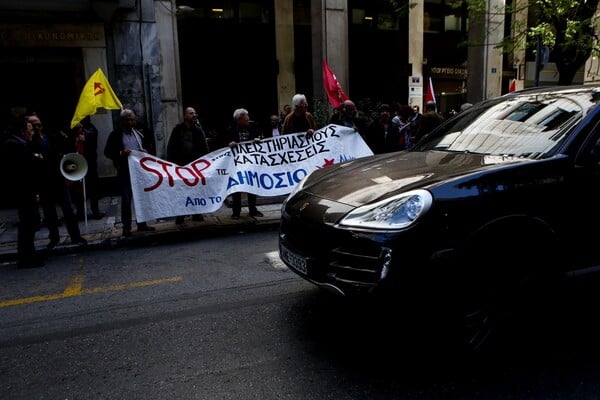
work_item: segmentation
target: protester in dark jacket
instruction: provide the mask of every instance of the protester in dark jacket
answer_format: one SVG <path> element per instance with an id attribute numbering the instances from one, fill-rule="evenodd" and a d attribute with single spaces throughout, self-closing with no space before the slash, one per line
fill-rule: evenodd
<path id="1" fill-rule="evenodd" d="M 400 133 L 399 127 L 391 122 L 390 109 L 389 104 L 381 104 L 378 109 L 379 111 L 379 118 L 372 123 L 368 128 L 366 140 L 368 145 L 375 154 L 385 153 L 397 151 L 404 149 L 404 139 Z"/>
<path id="2" fill-rule="evenodd" d="M 261 134 L 250 122 L 249 114 L 247 110 L 243 108 L 235 110 L 233 114 L 234 123 L 227 129 L 226 135 L 226 139 L 230 148 L 236 147 L 238 143 L 251 140 L 260 140 Z M 249 213 L 250 217 L 260 217 L 264 216 L 256 207 L 257 196 L 251 193 L 247 193 Z M 233 203 L 232 210 L 232 219 L 239 219 L 241 211 L 241 192 L 232 193 L 232 199 Z"/>
<path id="3" fill-rule="evenodd" d="M 366 122 L 363 118 L 359 118 L 359 114 L 357 108 L 355 104 L 352 100 L 344 100 L 341 105 L 339 109 L 331 116 L 329 123 L 348 127 L 353 128 L 357 132 L 365 139 L 367 132 L 367 127 Z"/>
<path id="4" fill-rule="evenodd" d="M 445 120 L 443 116 L 436 111 L 436 102 L 427 102 L 425 106 L 425 111 L 422 115 L 420 123 L 418 132 L 415 143 L 422 137 L 430 132 L 438 126 Z"/>
<path id="5" fill-rule="evenodd" d="M 84 182 L 73 182 L 70 187 L 73 200 L 76 210 L 76 215 L 79 220 L 85 219 L 86 206 L 84 202 L 89 198 L 91 211 L 90 217 L 97 220 L 102 218 L 106 214 L 101 212 L 99 208 L 100 192 L 100 181 L 98 171 L 97 155 L 98 139 L 98 129 L 93 125 L 89 117 L 86 117 L 71 130 L 71 141 L 75 144 L 76 152 L 84 156 L 88 167 Z M 83 184 L 85 184 L 85 197 L 84 192 Z"/>
<path id="6" fill-rule="evenodd" d="M 43 258 L 40 253 L 35 250 L 35 234 L 38 223 L 38 216 L 40 176 L 39 172 L 42 166 L 42 155 L 34 152 L 31 142 L 33 134 L 33 128 L 31 123 L 24 119 L 14 124 L 15 131 L 7 137 L 0 148 L 2 152 L 0 159 L 4 168 L 10 168 L 11 173 L 7 175 L 6 187 L 11 189 L 7 193 L 13 196 L 16 204 L 19 220 L 17 238 L 17 264 L 19 268 L 29 268 L 40 267 L 44 265 Z"/>
<path id="7" fill-rule="evenodd" d="M 182 166 L 184 166 L 201 157 L 209 153 L 205 132 L 197 118 L 196 110 L 192 107 L 187 107 L 184 112 L 183 121 L 175 126 L 173 129 L 167 145 L 167 160 Z M 176 216 L 175 224 L 181 224 L 184 222 L 185 215 Z M 203 221 L 203 217 L 200 213 L 192 216 L 192 221 Z"/>
<path id="8" fill-rule="evenodd" d="M 197 118 L 196 110 L 192 107 L 187 107 L 184 113 L 183 122 L 176 125 L 173 129 L 167 145 L 167 159 L 181 166 L 184 166 L 209 152 L 205 133 L 200 123 Z"/>
<path id="9" fill-rule="evenodd" d="M 52 249 L 60 242 L 59 228 L 60 224 L 56 206 L 60 207 L 72 244 L 87 245 L 87 241 L 82 237 L 77 218 L 74 211 L 68 183 L 61 170 L 61 160 L 64 155 L 75 152 L 75 145 L 69 139 L 68 135 L 61 131 L 55 130 L 46 131 L 39 116 L 34 113 L 27 116 L 27 120 L 31 123 L 34 129 L 34 135 L 32 141 L 35 151 L 42 155 L 43 164 L 40 168 L 39 172 L 43 177 L 40 189 L 40 199 L 44 214 L 44 221 L 49 233 L 49 242 L 47 246 L 48 251 Z"/>

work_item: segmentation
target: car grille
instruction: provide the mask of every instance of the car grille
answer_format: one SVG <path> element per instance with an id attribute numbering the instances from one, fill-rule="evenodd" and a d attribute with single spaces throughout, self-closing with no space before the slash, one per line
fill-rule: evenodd
<path id="1" fill-rule="evenodd" d="M 355 290 L 370 289 L 376 286 L 386 272 L 384 266 L 391 256 L 390 250 L 366 238 L 356 238 L 349 232 L 341 231 L 321 224 L 318 229 L 305 223 L 297 226 L 289 220 L 282 220 L 281 231 L 287 246 L 311 260 L 309 278 L 321 282 L 327 282 L 339 286 L 351 287 Z"/>
<path id="2" fill-rule="evenodd" d="M 349 285 L 366 288 L 375 287 L 379 282 L 382 277 L 382 272 L 386 257 L 391 257 L 391 251 L 387 249 L 378 247 L 377 249 L 353 246 L 352 248 L 336 248 L 330 251 L 329 272 L 331 278 L 339 282 Z"/>

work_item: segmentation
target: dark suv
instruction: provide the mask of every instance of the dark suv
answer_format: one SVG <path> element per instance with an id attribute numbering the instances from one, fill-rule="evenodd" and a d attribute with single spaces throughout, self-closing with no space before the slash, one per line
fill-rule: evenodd
<path id="1" fill-rule="evenodd" d="M 507 306 L 519 308 L 531 301 L 532 293 L 556 294 L 565 278 L 579 277 L 600 271 L 600 253 L 594 229 L 600 225 L 599 109 L 600 85 L 539 88 L 517 92 L 480 103 L 448 120 L 421 140 L 413 150 L 366 157 L 315 171 L 302 181 L 282 206 L 279 253 L 288 267 L 306 280 L 340 295 L 383 294 L 392 301 L 411 305 L 429 303 L 458 322 L 471 349 L 484 343 Z"/>

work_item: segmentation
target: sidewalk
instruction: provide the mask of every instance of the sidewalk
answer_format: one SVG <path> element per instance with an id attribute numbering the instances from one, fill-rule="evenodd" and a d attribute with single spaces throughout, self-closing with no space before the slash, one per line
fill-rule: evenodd
<path id="1" fill-rule="evenodd" d="M 183 224 L 175 225 L 174 217 L 152 221 L 148 221 L 148 225 L 155 227 L 156 231 L 148 232 L 137 232 L 134 223 L 131 237 L 121 237 L 122 229 L 120 214 L 120 196 L 105 197 L 100 200 L 100 210 L 107 214 L 100 220 L 88 218 L 87 222 L 81 220 L 79 224 L 82 235 L 88 242 L 88 246 L 72 245 L 64 224 L 60 228 L 61 241 L 48 255 L 53 255 L 73 253 L 101 249 L 109 249 L 121 246 L 129 246 L 190 240 L 191 238 L 211 237 L 254 230 L 275 229 L 279 224 L 282 197 L 271 198 L 259 197 L 257 204 L 264 217 L 250 218 L 244 201 L 240 219 L 236 220 L 231 219 L 232 210 L 225 202 L 217 212 L 204 214 L 204 221 L 200 222 L 193 221 L 187 216 Z M 0 263 L 14 262 L 17 258 L 17 232 L 18 218 L 16 209 L 0 209 Z M 48 230 L 43 226 L 36 234 L 36 248 L 44 252 L 48 241 Z"/>

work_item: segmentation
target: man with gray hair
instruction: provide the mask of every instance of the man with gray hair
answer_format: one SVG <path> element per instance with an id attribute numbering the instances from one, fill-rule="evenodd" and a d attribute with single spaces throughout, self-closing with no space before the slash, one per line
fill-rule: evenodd
<path id="1" fill-rule="evenodd" d="M 133 196 L 128 161 L 128 157 L 133 149 L 135 150 L 148 153 L 149 142 L 140 130 L 136 129 L 137 119 L 135 112 L 130 109 L 123 109 L 120 114 L 120 126 L 109 134 L 104 151 L 104 155 L 113 161 L 113 164 L 117 170 L 117 174 L 121 195 L 121 218 L 123 226 L 122 236 L 127 237 L 131 235 L 132 215 L 132 204 Z M 146 222 L 137 222 L 137 231 L 155 231 L 154 227 L 148 226 Z"/>
<path id="2" fill-rule="evenodd" d="M 251 140 L 260 141 L 261 134 L 255 128 L 251 123 L 248 111 L 242 107 L 234 111 L 233 116 L 234 123 L 226 130 L 226 142 L 230 148 L 236 147 L 238 143 Z M 261 217 L 265 216 L 256 208 L 257 195 L 250 193 L 246 193 L 247 197 L 249 212 L 250 217 Z M 241 191 L 231 194 L 233 203 L 232 208 L 232 219 L 239 219 L 241 211 Z"/>
<path id="3" fill-rule="evenodd" d="M 292 108 L 290 113 L 285 118 L 283 122 L 282 134 L 287 134 L 305 132 L 307 137 L 311 137 L 316 129 L 316 123 L 312 114 L 308 110 L 308 102 L 306 96 L 303 94 L 295 94 L 292 99 Z"/>

